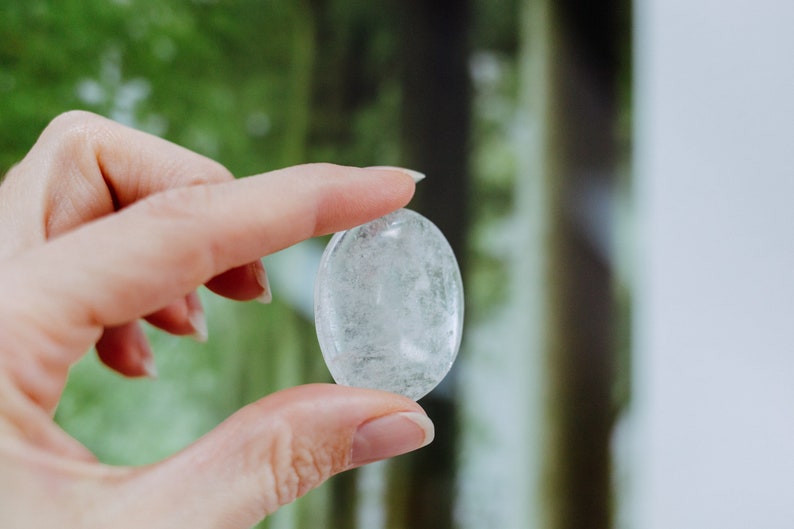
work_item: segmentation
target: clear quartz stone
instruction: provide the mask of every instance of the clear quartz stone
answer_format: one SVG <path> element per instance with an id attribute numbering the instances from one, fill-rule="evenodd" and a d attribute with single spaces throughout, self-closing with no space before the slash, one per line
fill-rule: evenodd
<path id="1" fill-rule="evenodd" d="M 448 373 L 458 352 L 462 334 L 464 305 L 462 280 L 457 262 L 449 244 L 439 229 L 426 218 L 411 210 L 402 209 L 363 225 L 334 235 L 323 254 L 315 286 L 315 319 L 317 335 L 325 361 L 335 381 L 340 384 L 395 392 L 417 400 L 431 391 Z"/>

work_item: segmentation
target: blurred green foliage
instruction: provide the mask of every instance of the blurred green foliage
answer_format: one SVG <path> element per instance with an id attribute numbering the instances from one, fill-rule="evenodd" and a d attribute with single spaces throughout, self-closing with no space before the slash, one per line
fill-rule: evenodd
<path id="1" fill-rule="evenodd" d="M 34 0 L 0 2 L 0 176 L 25 155 L 49 121 L 63 111 L 82 108 L 158 135 L 222 162 L 238 177 L 298 163 L 319 160 L 360 165 L 393 164 L 398 159 L 399 98 L 395 27 L 389 10 L 374 5 L 298 0 L 169 1 L 151 0 Z M 160 379 L 128 381 L 105 369 L 91 353 L 74 367 L 55 419 L 107 463 L 131 465 L 156 461 L 187 445 L 241 406 L 277 389 L 305 382 L 329 381 L 310 323 L 279 298 L 270 306 L 233 303 L 201 292 L 209 322 L 210 342 L 198 344 L 148 329 L 160 373 Z M 330 492 L 321 490 L 300 501 L 304 507 L 285 509 L 265 524 L 282 527 L 298 521 L 316 526 L 330 523 L 326 505 Z"/>
<path id="2" fill-rule="evenodd" d="M 429 176 L 419 195 L 433 188 L 437 195 L 424 200 L 425 209 L 439 209 L 462 186 L 473 198 L 458 209 L 465 209 L 459 257 L 466 262 L 467 322 L 485 325 L 499 315 L 515 286 L 506 280 L 510 266 L 521 268 L 515 241 L 525 227 L 516 225 L 511 211 L 527 207 L 516 203 L 516 124 L 528 116 L 517 104 L 522 81 L 517 60 L 522 39 L 518 12 L 534 2 L 511 0 L 350 2 L 341 0 L 0 0 L 0 175 L 25 155 L 49 120 L 70 108 L 89 110 L 168 139 L 219 161 L 240 177 L 302 162 L 323 161 L 356 165 L 400 165 L 417 149 L 405 148 L 412 140 L 404 125 L 413 102 L 406 102 L 406 43 L 429 36 L 405 21 L 423 22 L 417 13 L 429 4 L 441 15 L 454 8 L 464 12 L 468 42 L 461 40 L 472 87 L 440 86 L 471 98 L 471 117 L 462 156 L 473 178 Z M 91 353 L 75 366 L 55 419 L 107 463 L 133 465 L 159 460 L 196 439 L 239 407 L 273 391 L 296 384 L 329 380 L 310 323 L 278 295 L 271 306 L 227 301 L 201 291 L 209 323 L 210 342 L 199 344 L 149 329 L 161 378 L 129 381 L 105 369 Z M 348 473 L 265 521 L 267 527 L 350 527 L 355 514 L 357 474 Z M 433 482 L 414 496 L 427 492 L 424 504 L 405 490 L 418 483 L 410 457 L 397 460 L 403 470 L 388 475 L 390 508 L 385 526 L 442 529 L 414 512 L 437 509 L 436 499 L 452 496 L 446 482 Z M 454 430 L 456 409 L 442 406 L 439 419 L 439 434 Z M 485 437 L 477 422 L 466 419 L 465 434 L 476 440 Z M 426 139 L 431 153 L 445 138 Z M 511 365 L 496 380 L 522 372 Z M 522 402 L 504 408 L 524 412 Z M 500 356 L 504 335 L 489 336 L 499 342 Z M 435 459 L 447 464 L 456 456 Z M 420 88 L 411 97 L 424 96 Z"/>
<path id="3" fill-rule="evenodd" d="M 49 120 L 62 111 L 77 108 L 91 110 L 161 136 L 221 161 L 236 174 L 245 175 L 312 159 L 351 161 L 394 161 L 397 101 L 393 75 L 384 75 L 394 54 L 394 37 L 378 26 L 389 26 L 383 10 L 369 7 L 352 8 L 338 1 L 317 10 L 305 2 L 243 0 L 222 2 L 135 0 L 68 0 L 61 2 L 34 0 L 0 3 L 0 95 L 2 99 L 0 172 L 4 172 L 26 151 Z"/>
<path id="4" fill-rule="evenodd" d="M 0 175 L 25 155 L 48 122 L 62 111 L 85 109 L 168 139 L 219 161 L 240 177 L 297 163 L 319 161 L 364 165 L 399 164 L 401 157 L 401 84 L 399 3 L 355 3 L 333 0 L 33 0 L 0 4 Z M 209 322 L 210 341 L 203 345 L 148 329 L 160 373 L 159 380 L 124 380 L 101 365 L 92 353 L 74 367 L 55 419 L 106 463 L 132 465 L 156 461 L 187 445 L 241 406 L 277 389 L 301 383 L 328 380 L 311 324 L 277 296 L 272 306 L 234 303 L 201 292 Z M 321 489 L 265 522 L 266 526 L 285 527 L 298 523 L 320 528 L 353 517 L 355 505 L 331 505 L 329 498 L 354 497 L 355 476 L 338 481 L 337 490 Z"/>

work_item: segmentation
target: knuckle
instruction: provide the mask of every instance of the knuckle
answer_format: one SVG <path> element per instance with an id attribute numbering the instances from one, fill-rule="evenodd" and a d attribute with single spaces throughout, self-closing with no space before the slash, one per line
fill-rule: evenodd
<path id="1" fill-rule="evenodd" d="M 327 480 L 339 467 L 340 462 L 323 447 L 313 446 L 311 440 L 295 435 L 288 427 L 279 429 L 283 432 L 276 435 L 269 451 L 268 467 L 270 468 L 270 476 L 268 480 L 272 493 L 266 509 L 269 513 L 281 506 L 290 503 Z"/>
<path id="2" fill-rule="evenodd" d="M 229 182 L 234 180 L 234 176 L 225 166 L 218 162 L 180 146 L 174 146 L 176 155 L 158 160 L 161 182 L 170 186 L 188 187 L 208 184 Z"/>
<path id="3" fill-rule="evenodd" d="M 211 206 L 211 195 L 207 186 L 198 185 L 185 187 L 177 187 L 153 194 L 140 201 L 140 207 L 144 209 L 146 214 L 156 218 L 167 219 L 171 221 L 198 221 L 197 217 L 208 210 Z"/>
<path id="4" fill-rule="evenodd" d="M 53 163 L 54 167 L 58 167 L 68 173 L 77 174 L 86 177 L 99 175 L 100 170 L 96 155 L 97 145 L 104 139 L 112 136 L 111 121 L 89 112 L 76 110 L 61 114 L 52 120 L 42 133 L 39 142 L 45 149 Z"/>
<path id="5" fill-rule="evenodd" d="M 218 162 L 192 152 L 180 146 L 171 145 L 168 149 L 169 156 L 156 156 L 149 139 L 150 135 L 130 128 L 99 115 L 80 110 L 72 110 L 59 115 L 51 121 L 42 134 L 43 141 L 51 146 L 52 150 L 63 158 L 87 159 L 94 165 L 98 164 L 99 151 L 109 147 L 115 157 L 131 163 L 133 157 L 143 152 L 150 162 L 156 158 L 156 168 L 161 182 L 166 185 L 170 183 L 174 186 L 192 186 L 233 180 L 234 176 L 227 168 Z M 124 146 L 134 141 L 137 147 L 131 150 Z M 168 142 L 161 140 L 160 147 L 164 147 Z M 189 162 L 187 171 L 185 162 Z"/>
<path id="6" fill-rule="evenodd" d="M 104 133 L 108 130 L 108 120 L 90 112 L 79 110 L 72 110 L 59 115 L 50 122 L 42 134 L 43 139 L 51 139 L 65 146 L 82 148 L 92 144 L 95 137 Z"/>
<path id="7" fill-rule="evenodd" d="M 168 252 L 177 263 L 189 264 L 189 268 L 199 281 L 206 280 L 217 272 L 222 251 L 222 243 L 213 237 L 206 237 L 207 244 L 193 244 L 189 242 L 198 228 L 204 231 L 213 229 L 206 223 L 207 211 L 212 208 L 213 198 L 208 186 L 194 186 L 174 188 L 151 195 L 133 205 L 130 209 L 136 208 L 140 219 L 144 219 L 153 225 L 160 239 L 169 242 Z M 185 244 L 172 245 L 171 242 L 181 237 L 185 240 Z"/>
<path id="8" fill-rule="evenodd" d="M 220 182 L 233 181 L 235 178 L 229 169 L 217 161 L 202 157 L 202 160 L 205 168 L 203 172 L 198 172 L 194 175 L 192 177 L 190 185 L 199 185 Z M 181 167 L 176 169 L 181 171 Z"/>
<path id="9" fill-rule="evenodd" d="M 103 120 L 100 116 L 91 112 L 82 110 L 71 110 L 62 113 L 52 119 L 48 127 L 49 128 L 60 128 L 79 127 L 96 123 Z"/>

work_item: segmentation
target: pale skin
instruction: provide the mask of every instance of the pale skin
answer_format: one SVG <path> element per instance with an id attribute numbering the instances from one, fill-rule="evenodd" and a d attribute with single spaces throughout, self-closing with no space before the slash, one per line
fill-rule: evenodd
<path id="1" fill-rule="evenodd" d="M 72 365 L 94 347 L 102 362 L 128 378 L 154 374 L 154 356 L 139 323 L 143 319 L 166 332 L 205 338 L 203 315 L 195 290 L 201 285 L 222 296 L 238 300 L 266 299 L 270 296 L 260 258 L 302 240 L 359 225 L 405 205 L 414 193 L 412 177 L 397 169 L 362 169 L 322 164 L 304 165 L 235 180 L 221 165 L 175 145 L 87 113 L 75 112 L 59 116 L 47 127 L 28 155 L 7 174 L 0 191 L 0 521 L 13 528 L 246 528 L 341 471 L 420 448 L 432 440 L 433 425 L 417 403 L 390 393 L 322 384 L 302 386 L 273 394 L 244 408 L 190 446 L 162 462 L 143 467 L 113 467 L 102 463 L 51 420 Z"/>

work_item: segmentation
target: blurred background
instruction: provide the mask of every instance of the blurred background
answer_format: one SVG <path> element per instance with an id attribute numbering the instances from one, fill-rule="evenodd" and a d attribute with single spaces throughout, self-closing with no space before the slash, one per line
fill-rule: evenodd
<path id="1" fill-rule="evenodd" d="M 265 528 L 458 529 L 741 527 L 791 527 L 794 522 L 794 388 L 794 234 L 792 229 L 794 86 L 794 5 L 772 0 L 722 2 L 670 0 L 387 0 L 379 3 L 332 0 L 0 0 L 0 175 L 25 154 L 49 120 L 65 110 L 83 108 L 158 135 L 218 160 L 239 177 L 312 160 L 355 165 L 400 165 L 427 173 L 410 207 L 433 219 L 450 241 L 461 264 L 467 297 L 466 331 L 458 362 L 443 383 L 421 402 L 436 424 L 436 442 L 416 453 L 337 476 L 260 524 Z M 76 366 L 55 418 L 107 463 L 133 465 L 156 461 L 189 444 L 244 404 L 295 384 L 329 381 L 312 325 L 313 282 L 325 240 L 311 240 L 264 259 L 275 295 L 273 304 L 232 303 L 201 291 L 209 322 L 209 343 L 201 344 L 151 331 L 160 377 L 156 380 L 125 380 L 101 366 L 92 353 Z"/>

